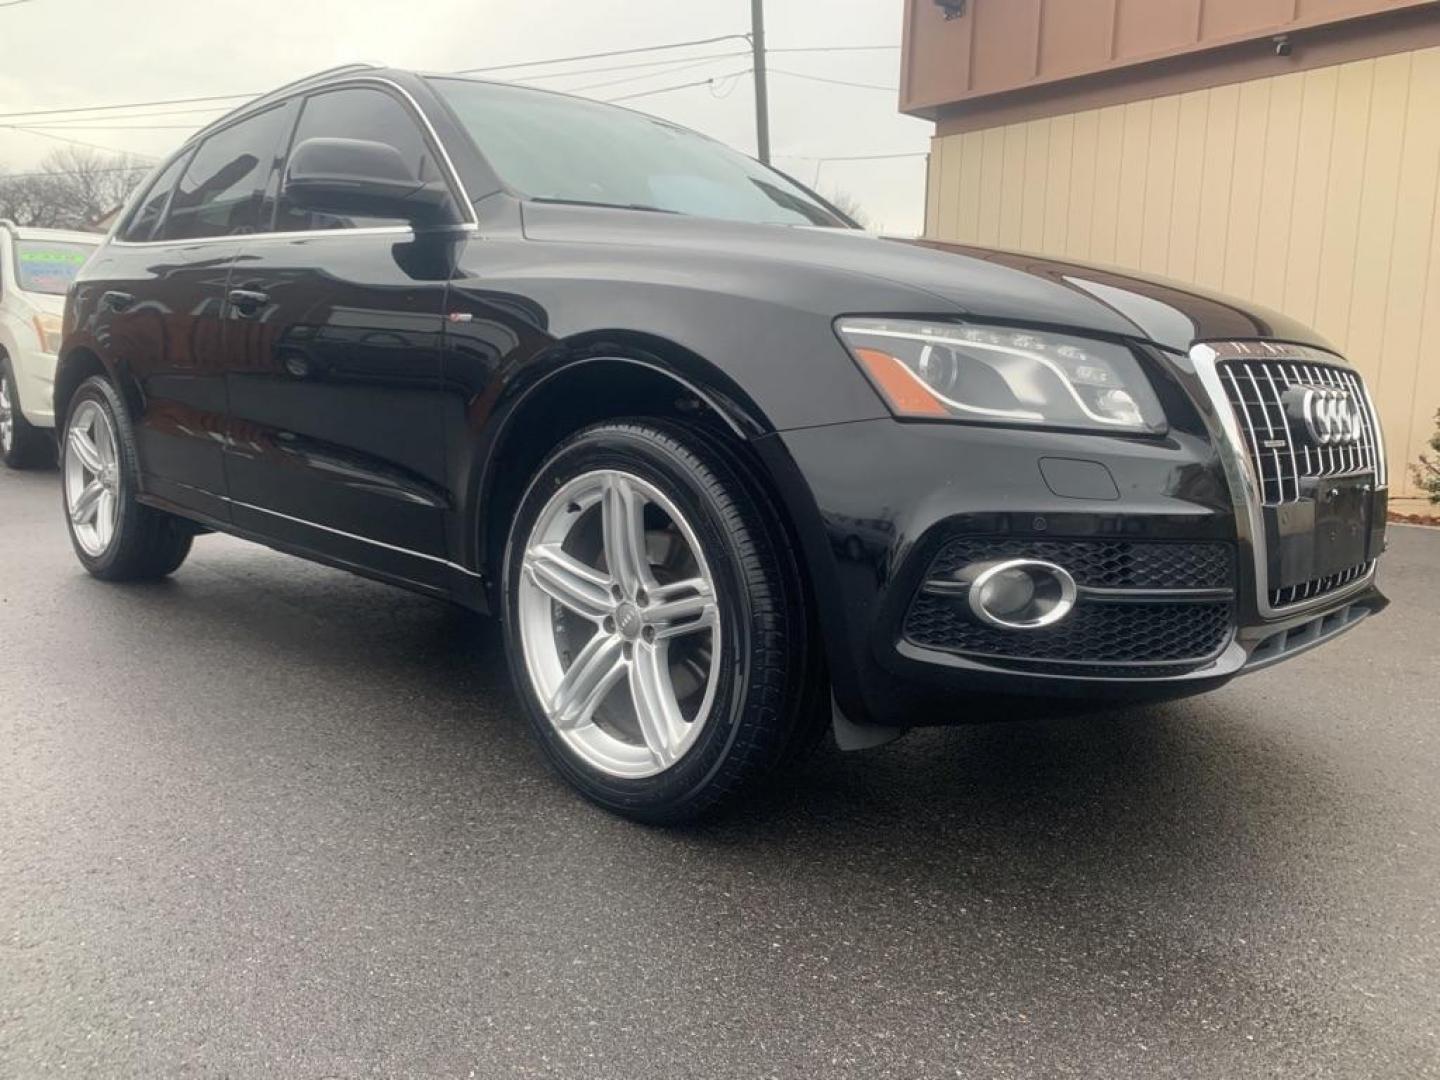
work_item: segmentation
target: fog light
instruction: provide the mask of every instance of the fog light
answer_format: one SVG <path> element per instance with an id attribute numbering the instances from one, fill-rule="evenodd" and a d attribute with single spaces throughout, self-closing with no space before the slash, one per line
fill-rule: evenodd
<path id="1" fill-rule="evenodd" d="M 1033 603 L 1036 593 L 1035 582 L 1024 568 L 1011 567 L 998 570 L 987 577 L 984 583 L 978 590 L 977 602 L 983 610 L 999 618 L 1012 618 L 1018 615 Z"/>
<path id="2" fill-rule="evenodd" d="M 1060 566 L 1039 560 L 1013 559 L 973 565 L 962 570 L 959 576 L 969 582 L 968 603 L 971 610 L 982 622 L 995 627 L 1012 630 L 1038 629 L 1058 623 L 1073 610 L 1077 593 L 1076 584 L 1070 574 Z"/>

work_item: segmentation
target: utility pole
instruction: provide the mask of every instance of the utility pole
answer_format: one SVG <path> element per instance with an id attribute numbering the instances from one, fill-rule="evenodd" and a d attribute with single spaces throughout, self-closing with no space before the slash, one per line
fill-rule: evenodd
<path id="1" fill-rule="evenodd" d="M 755 94 L 758 157 L 761 162 L 768 165 L 770 161 L 769 117 L 768 112 L 768 90 L 764 28 L 764 0 L 751 0 L 752 12 L 752 29 L 753 71 Z"/>

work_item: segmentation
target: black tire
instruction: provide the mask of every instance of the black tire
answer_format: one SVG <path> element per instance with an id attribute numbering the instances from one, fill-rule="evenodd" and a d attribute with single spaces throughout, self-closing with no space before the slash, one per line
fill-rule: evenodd
<path id="1" fill-rule="evenodd" d="M 8 439 L 0 433 L 0 462 L 11 469 L 20 470 L 46 468 L 55 463 L 55 444 L 50 433 L 29 423 L 23 415 L 20 405 L 17 383 L 10 358 L 0 352 L 0 374 L 10 406 L 11 427 Z"/>
<path id="2" fill-rule="evenodd" d="M 638 420 L 605 423 L 583 430 L 564 442 L 538 469 L 511 524 L 502 579 L 506 646 L 515 688 L 548 759 L 564 779 L 592 801 L 613 812 L 645 823 L 669 825 L 690 821 L 731 804 L 758 781 L 801 756 L 815 742 L 815 663 L 802 578 L 780 518 L 740 455 L 721 440 L 693 427 L 667 421 Z M 526 542 L 551 494 L 571 479 L 596 469 L 618 469 L 642 478 L 665 494 L 688 520 L 710 566 L 724 630 L 719 681 L 707 724 L 687 751 L 670 768 L 643 779 L 619 778 L 597 770 L 570 749 L 551 724 L 535 692 L 526 666 L 518 618 L 518 589 Z"/>
<path id="3" fill-rule="evenodd" d="M 93 402 L 107 415 L 115 435 L 118 471 L 117 512 L 115 529 L 104 549 L 94 556 L 86 551 L 78 539 L 67 507 L 64 478 L 61 485 L 62 506 L 75 553 L 90 575 L 111 582 L 161 579 L 178 569 L 188 555 L 193 539 L 193 529 L 183 520 L 137 502 L 136 496 L 139 476 L 135 434 L 122 398 L 110 381 L 98 376 L 86 379 L 70 401 L 60 444 L 64 448 L 74 416 L 84 402 Z M 67 454 L 62 450 L 60 457 L 63 473 Z"/>

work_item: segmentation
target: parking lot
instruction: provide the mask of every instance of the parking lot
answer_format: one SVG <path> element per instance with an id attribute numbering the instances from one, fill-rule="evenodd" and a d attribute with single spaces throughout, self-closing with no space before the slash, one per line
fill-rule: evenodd
<path id="1" fill-rule="evenodd" d="M 1393 608 L 1338 643 L 1202 699 L 1081 719 L 1046 719 L 1031 705 L 1016 724 L 918 732 L 890 747 L 851 757 L 826 749 L 796 782 L 733 818 L 685 832 L 649 831 L 592 809 L 549 775 L 511 700 L 496 634 L 486 619 L 225 538 L 208 537 L 170 583 L 118 588 L 88 580 L 69 552 L 54 472 L 0 477 L 0 1076 L 401 1077 L 1195 1077 L 1440 1075 L 1440 664 L 1440 531 L 1395 527 L 1383 577 Z"/>

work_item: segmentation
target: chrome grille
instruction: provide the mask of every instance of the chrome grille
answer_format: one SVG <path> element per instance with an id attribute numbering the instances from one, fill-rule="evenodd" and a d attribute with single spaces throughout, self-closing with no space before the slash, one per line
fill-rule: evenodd
<path id="1" fill-rule="evenodd" d="M 1283 588 L 1268 581 L 1267 510 L 1297 501 L 1320 478 L 1373 470 L 1375 487 L 1384 491 L 1387 481 L 1384 439 L 1374 404 L 1362 379 L 1329 350 L 1281 342 L 1240 340 L 1196 343 L 1189 354 L 1205 397 L 1239 518 L 1241 538 L 1249 541 L 1254 561 L 1257 607 L 1263 618 L 1298 612 L 1329 603 L 1359 589 L 1374 578 L 1373 560 L 1322 578 Z M 1361 437 L 1354 447 L 1323 449 L 1292 437 L 1282 398 L 1287 389 L 1298 384 L 1338 387 L 1356 395 L 1361 404 Z"/>
<path id="2" fill-rule="evenodd" d="M 1301 500 L 1302 480 L 1367 472 L 1375 474 L 1377 486 L 1385 486 L 1385 463 L 1375 409 L 1363 380 L 1352 369 L 1315 360 L 1318 351 L 1294 348 L 1295 355 L 1222 360 L 1218 366 L 1220 380 L 1244 437 L 1246 449 L 1266 506 Z M 1361 404 L 1361 438 L 1352 445 L 1319 447 L 1297 444 L 1284 411 L 1282 395 L 1294 385 L 1324 386 L 1347 391 Z"/>

